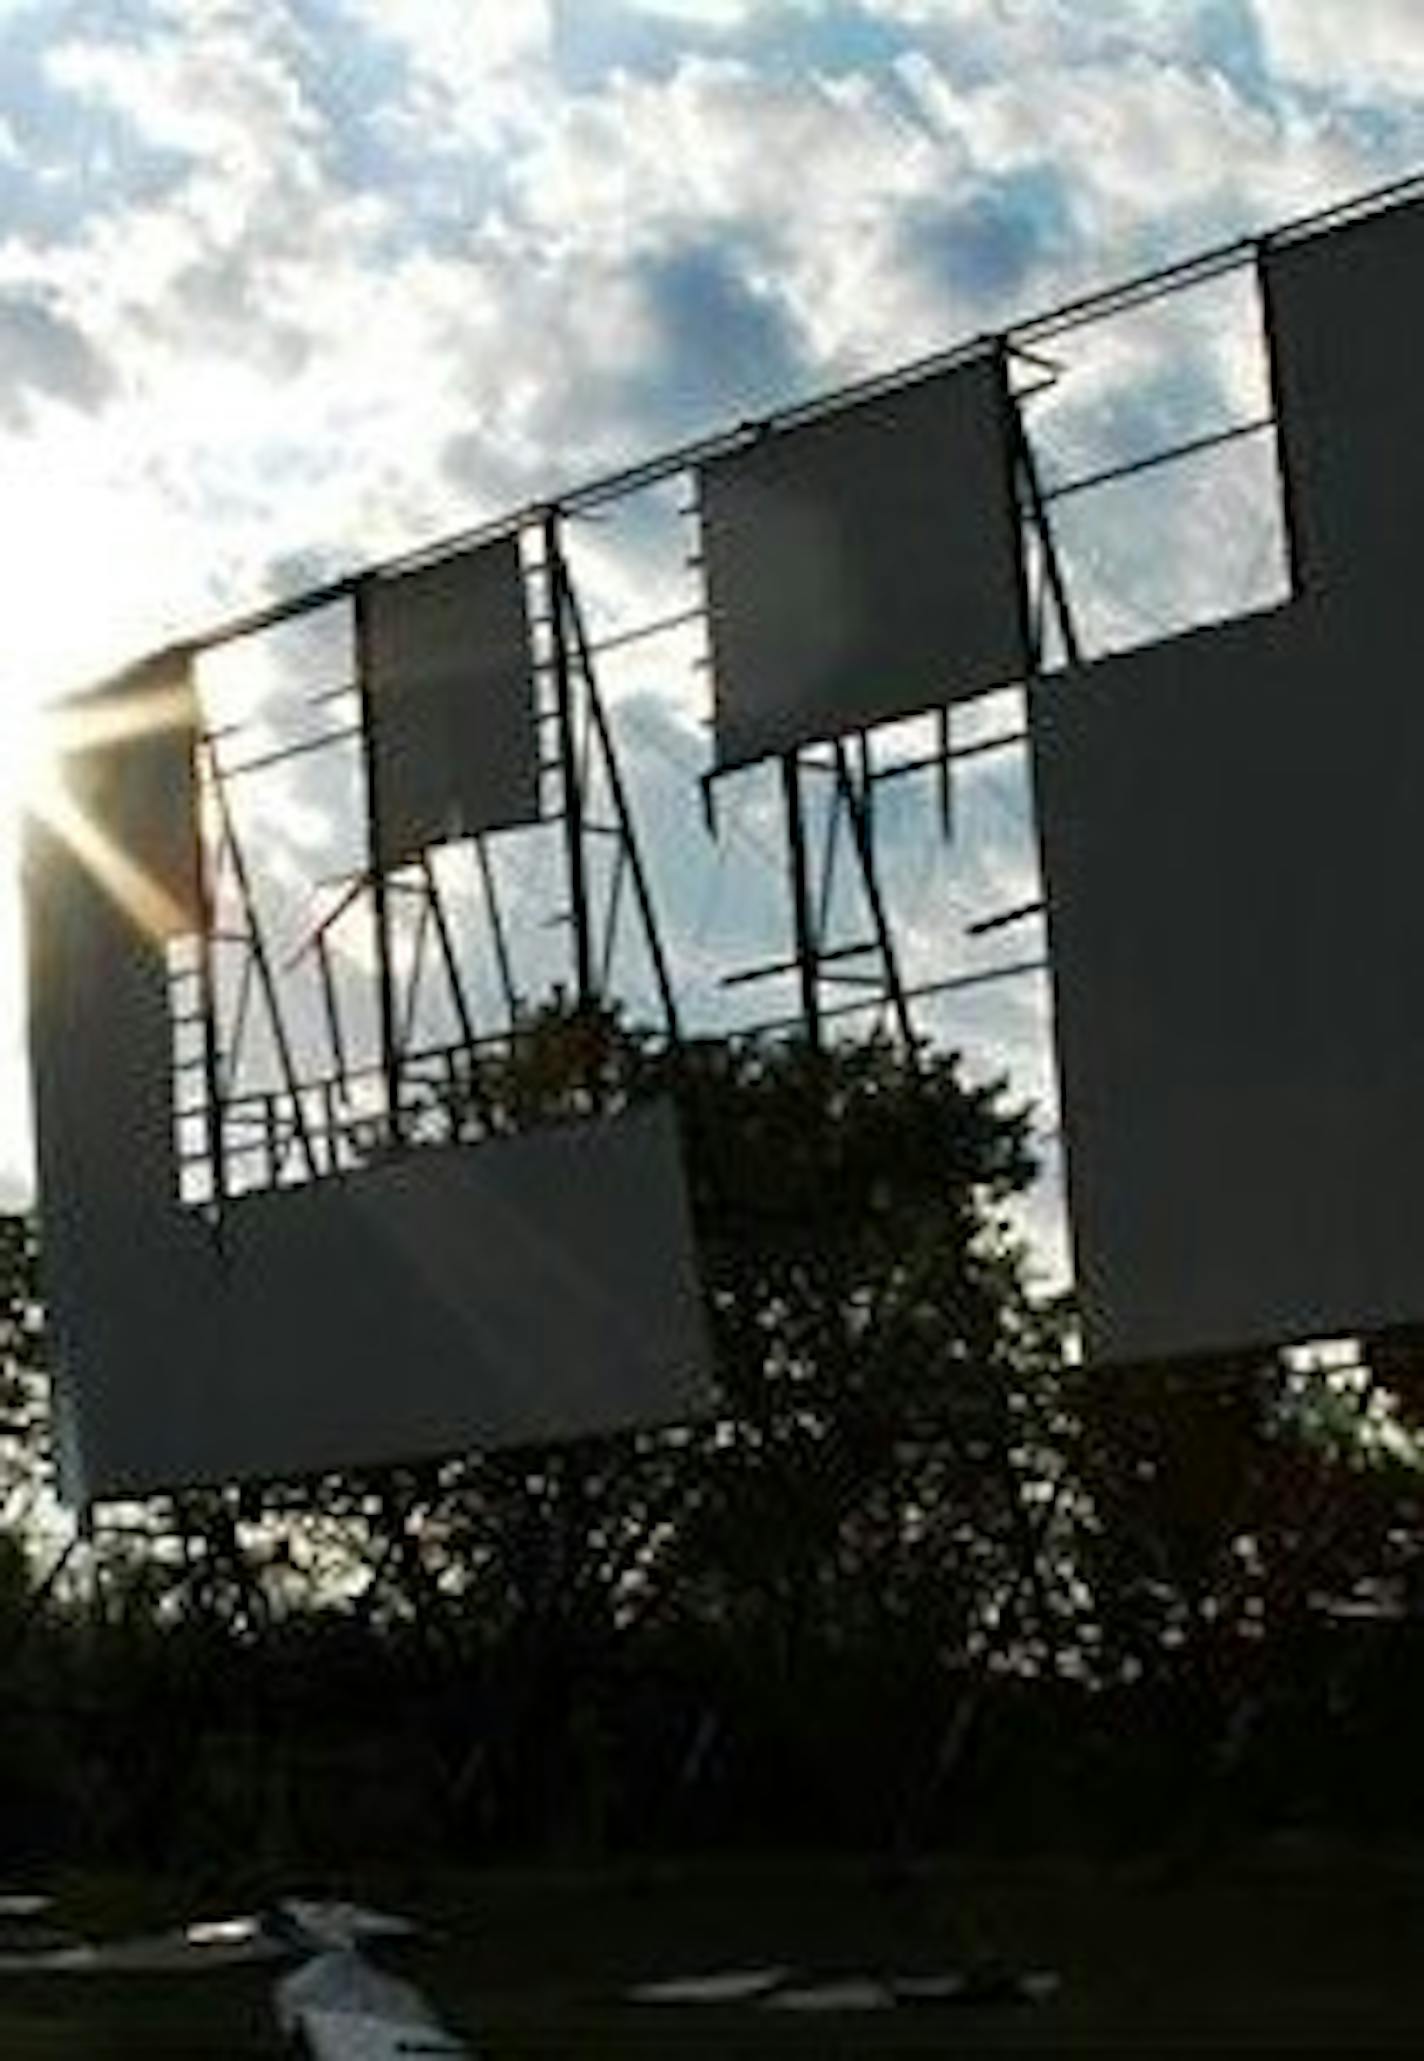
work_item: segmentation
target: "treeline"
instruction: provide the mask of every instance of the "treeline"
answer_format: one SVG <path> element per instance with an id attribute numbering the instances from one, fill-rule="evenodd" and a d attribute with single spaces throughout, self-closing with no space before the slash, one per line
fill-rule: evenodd
<path id="1" fill-rule="evenodd" d="M 700 1045 L 669 1062 L 606 1023 L 552 1022 L 479 1083 L 479 1103 L 518 1121 L 671 1086 L 681 1104 L 720 1384 L 718 1409 L 692 1428 L 113 1511 L 56 1577 L 33 1499 L 46 1470 L 45 1343 L 31 1224 L 0 1224 L 4 1421 L 12 1521 L 0 1554 L 0 1820 L 11 1859 L 83 1857 L 232 1871 L 422 1854 L 596 1853 L 743 1842 L 862 1844 L 896 1855 L 963 1839 L 1066 1845 L 1155 1841 L 1188 1816 L 1206 1830 L 1324 1818 L 1391 1825 L 1413 1800 L 1423 1527 L 1415 1436 L 1424 1378 L 1405 1344 L 1362 1365 L 1304 1371 L 1275 1358 L 1089 1377 L 1065 1353 L 1066 1312 L 1035 1302 L 1004 1212 L 1033 1179 L 1027 1117 L 996 1088 L 966 1088 L 954 1059 L 866 1043 L 818 1059 L 799 1047 Z"/>

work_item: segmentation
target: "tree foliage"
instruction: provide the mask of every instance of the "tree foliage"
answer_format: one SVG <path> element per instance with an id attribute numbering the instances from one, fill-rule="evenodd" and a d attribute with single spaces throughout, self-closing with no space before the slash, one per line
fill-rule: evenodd
<path id="1" fill-rule="evenodd" d="M 549 1016 L 446 1110 L 455 1130 L 558 1120 L 666 1090 L 680 1108 L 718 1382 L 706 1416 L 683 1427 L 263 1489 L 209 1493 L 133 1511 L 47 1592 L 20 1551 L 0 1567 L 0 1640 L 9 1624 L 10 1776 L 49 1835 L 155 1856 L 344 1856 L 413 1841 L 461 1850 L 739 1837 L 840 1837 L 905 1846 L 1033 1809 L 1102 1815 L 1178 1804 L 1186 1777 L 1234 1799 L 1320 1793 L 1322 1710 L 1370 1693 L 1387 1606 L 1409 1599 L 1420 1547 L 1411 1423 L 1415 1358 L 1403 1345 L 1372 1372 L 1304 1373 L 1273 1356 L 1175 1371 L 1089 1376 L 1065 1352 L 1066 1311 L 1034 1294 L 1006 1212 L 1034 1175 L 1028 1119 L 997 1086 L 967 1087 L 951 1054 L 906 1055 L 876 1040 L 817 1055 L 796 1044 L 704 1043 L 671 1056 L 626 1037 L 612 1018 Z M 43 1469 L 43 1354 L 30 1227 L 12 1219 L 0 1243 L 16 1521 Z"/>

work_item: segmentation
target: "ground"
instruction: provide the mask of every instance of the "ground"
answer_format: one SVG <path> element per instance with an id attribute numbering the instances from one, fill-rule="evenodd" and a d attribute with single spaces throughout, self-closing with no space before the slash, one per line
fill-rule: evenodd
<path id="1" fill-rule="evenodd" d="M 533 2061 L 533 2057 L 787 2057 L 1055 2051 L 1061 2053 L 1374 2052 L 1417 2048 L 1424 2025 L 1424 1852 L 1363 1853 L 1280 1840 L 1227 1863 L 1091 1865 L 1078 1861 L 937 1863 L 895 1879 L 866 1862 L 768 1860 L 563 1871 L 466 1873 L 401 1879 L 387 1870 L 324 1887 L 415 1910 L 429 1921 L 432 1936 L 397 1959 L 488 2061 Z M 166 1979 L 6 1978 L 0 1988 L 0 2056 L 110 2059 L 276 2054 L 267 1969 Z M 942 1967 L 987 1954 L 1060 1973 L 1061 1995 L 1047 2005 L 797 2017 L 758 2010 L 634 2006 L 620 2000 L 627 1984 L 658 1976 L 785 1960 L 829 1973 Z M 72 1921 L 108 1931 L 194 1913 L 193 1892 L 180 1884 L 87 1879 L 57 1884 Z M 213 1916 L 228 1900 L 210 1887 L 198 1901 Z"/>

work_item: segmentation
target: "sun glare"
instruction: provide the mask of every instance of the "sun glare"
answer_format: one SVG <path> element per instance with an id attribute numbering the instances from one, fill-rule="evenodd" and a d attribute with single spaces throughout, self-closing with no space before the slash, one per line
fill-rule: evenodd
<path id="1" fill-rule="evenodd" d="M 42 812 L 61 787 L 60 757 L 44 711 L 29 705 L 0 703 L 0 814 L 9 830 L 23 813 L 34 809 Z"/>
<path id="2" fill-rule="evenodd" d="M 129 918 L 156 938 L 171 936 L 191 927 L 190 919 L 164 885 L 152 877 L 83 803 L 72 774 L 80 758 L 193 723 L 193 700 L 187 684 L 176 682 L 126 692 L 118 689 L 31 712 L 31 720 L 17 727 L 14 792 L 0 792 L 0 808 L 34 817 L 61 838 Z"/>

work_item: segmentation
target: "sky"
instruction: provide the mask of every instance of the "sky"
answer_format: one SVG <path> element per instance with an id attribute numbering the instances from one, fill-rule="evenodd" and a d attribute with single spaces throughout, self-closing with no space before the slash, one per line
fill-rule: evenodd
<path id="1" fill-rule="evenodd" d="M 1067 296 L 1424 165 L 1424 21 L 1415 0 L 602 0 L 0 0 L 0 529 L 7 565 L 0 670 L 0 1199 L 22 1198 L 30 1183 L 12 833 L 24 714 L 45 697 L 234 608 L 422 543 L 689 436 L 1019 318 Z M 683 889 L 687 799 L 649 800 L 649 837 L 689 950 L 708 951 L 708 901 L 736 904 L 738 887 Z M 630 686 L 645 739 L 663 726 L 664 754 L 694 773 L 701 743 L 685 667 L 647 663 Z M 1122 345 L 1141 407 L 1163 427 L 1216 346 L 1210 320 L 1167 379 L 1150 334 Z M 1130 509 L 1097 537 L 1089 602 L 1112 616 L 1116 557 L 1170 609 Z M 637 536 L 592 558 L 595 601 L 611 621 L 651 562 Z M 1102 449 L 1104 415 L 1064 411 L 1065 450 Z M 1013 800 L 986 787 L 981 799 L 991 827 Z M 982 1031 L 1013 1040 L 1012 1001 Z M 1013 891 L 1007 859 L 985 892 Z"/>

